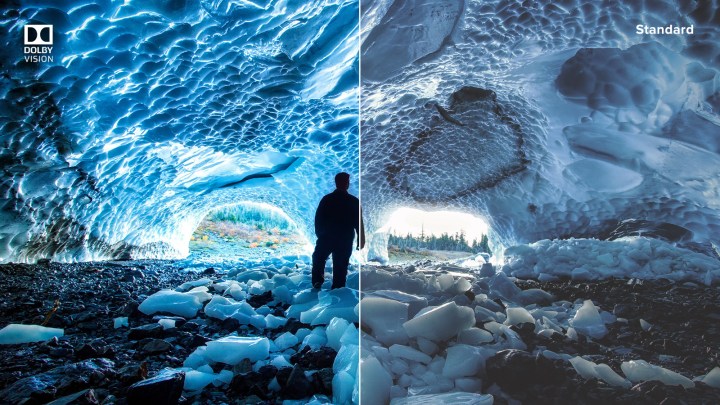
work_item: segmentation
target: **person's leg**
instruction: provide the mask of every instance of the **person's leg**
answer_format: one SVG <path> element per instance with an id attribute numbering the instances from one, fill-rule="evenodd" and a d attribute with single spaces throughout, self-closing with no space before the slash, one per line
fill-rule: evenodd
<path id="1" fill-rule="evenodd" d="M 332 289 L 345 287 L 346 283 L 346 278 L 349 264 L 349 260 L 352 254 L 353 244 L 353 240 L 348 241 L 337 241 L 332 251 L 333 257 L 333 276 Z"/>
<path id="2" fill-rule="evenodd" d="M 332 246 L 325 240 L 318 239 L 312 257 L 312 283 L 313 287 L 318 288 L 324 282 L 324 270 L 326 262 L 332 250 Z"/>

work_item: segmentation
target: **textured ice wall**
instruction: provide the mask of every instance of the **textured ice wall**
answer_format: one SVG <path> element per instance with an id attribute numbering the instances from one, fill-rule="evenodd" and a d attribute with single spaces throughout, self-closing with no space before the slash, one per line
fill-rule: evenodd
<path id="1" fill-rule="evenodd" d="M 408 206 L 424 209 L 453 209 L 483 217 L 490 223 L 495 241 L 508 245 L 546 238 L 596 235 L 618 219 L 637 218 L 670 222 L 690 229 L 696 241 L 719 242 L 720 179 L 720 13 L 716 2 L 666 1 L 641 2 L 547 1 L 458 1 L 447 1 L 440 12 L 436 3 L 419 1 L 363 1 L 361 26 L 362 122 L 362 191 L 369 232 L 379 229 L 397 207 Z M 637 24 L 656 26 L 694 26 L 694 35 L 639 35 L 634 32 Z M 384 259 L 386 252 L 374 249 L 368 258 Z M 413 42 L 403 50 L 404 41 Z"/>
<path id="2" fill-rule="evenodd" d="M 108 257 L 167 257 L 186 253 L 189 236 L 207 211 L 219 206 L 240 201 L 266 202 L 282 209 L 311 236 L 312 213 L 320 197 L 334 188 L 332 177 L 339 169 L 357 174 L 357 3 L 353 1 L 241 2 L 227 0 L 119 1 L 27 1 L 1 10 L 2 74 L 0 81 L 0 159 L 3 175 L 0 185 L 0 261 L 35 260 L 44 256 L 68 261 Z M 54 24 L 54 63 L 27 63 L 23 60 L 22 35 L 24 24 Z"/>

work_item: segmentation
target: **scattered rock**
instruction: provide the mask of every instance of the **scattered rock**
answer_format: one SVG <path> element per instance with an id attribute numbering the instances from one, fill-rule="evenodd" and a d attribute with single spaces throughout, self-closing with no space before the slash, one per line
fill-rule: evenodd
<path id="1" fill-rule="evenodd" d="M 156 405 L 176 405 L 182 394 L 185 377 L 185 372 L 166 368 L 159 372 L 156 376 L 136 383 L 130 386 L 127 391 L 127 396 L 128 404 L 133 405 L 145 405 L 149 404 Z"/>
<path id="2" fill-rule="evenodd" d="M 173 350 L 173 345 L 164 340 L 160 339 L 150 339 L 146 341 L 145 340 L 141 341 L 141 346 L 140 351 L 150 355 L 155 354 L 162 353 Z"/>
<path id="3" fill-rule="evenodd" d="M 538 384 L 545 385 L 560 384 L 567 380 L 570 375 L 567 363 L 557 360 L 551 360 L 539 355 L 533 355 L 524 351 L 512 349 L 507 349 L 498 352 L 486 361 L 486 371 L 489 379 L 511 394 L 515 391 L 522 390 L 529 385 Z"/>
<path id="4" fill-rule="evenodd" d="M 48 405 L 95 405 L 100 403 L 93 389 L 87 389 L 77 393 L 62 397 L 49 403 Z"/>
<path id="5" fill-rule="evenodd" d="M 306 345 L 301 351 L 292 355 L 290 359 L 290 362 L 308 369 L 313 369 L 332 368 L 333 363 L 337 354 L 336 351 L 329 347 L 323 347 L 317 350 L 312 350 Z"/>
<path id="6" fill-rule="evenodd" d="M 141 340 L 147 338 L 155 338 L 160 337 L 164 334 L 164 329 L 161 324 L 156 323 L 152 323 L 133 328 L 129 331 L 128 336 L 128 340 Z"/>
<path id="7" fill-rule="evenodd" d="M 118 371 L 118 376 L 119 380 L 128 385 L 147 378 L 148 374 L 147 363 L 143 362 L 139 364 L 130 364 L 123 367 Z"/>
<path id="8" fill-rule="evenodd" d="M 247 303 L 254 307 L 254 308 L 258 308 L 269 303 L 273 300 L 272 291 L 267 291 L 263 293 L 258 295 L 252 295 L 247 299 Z"/>
<path id="9" fill-rule="evenodd" d="M 290 399 L 300 399 L 309 397 L 313 395 L 313 391 L 312 384 L 305 375 L 305 371 L 300 365 L 295 365 L 281 391 L 283 395 Z"/>
<path id="10" fill-rule="evenodd" d="M 101 359 L 93 359 L 58 367 L 43 373 L 20 379 L 0 392 L 0 402 L 12 404 L 21 403 L 30 397 L 47 400 L 59 395 L 64 395 L 73 390 L 81 389 L 115 374 L 114 364 L 111 360 Z"/>

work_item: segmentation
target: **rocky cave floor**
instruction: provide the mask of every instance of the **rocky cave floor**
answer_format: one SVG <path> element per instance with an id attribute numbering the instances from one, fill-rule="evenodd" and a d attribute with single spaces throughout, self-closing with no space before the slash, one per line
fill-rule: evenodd
<path id="1" fill-rule="evenodd" d="M 659 365 L 691 378 L 705 375 L 720 363 L 720 287 L 709 287 L 692 283 L 675 283 L 664 280 L 610 280 L 587 282 L 565 281 L 541 282 L 530 280 L 519 280 L 515 283 L 522 289 L 539 288 L 554 295 L 555 299 L 571 301 L 591 299 L 596 305 L 628 320 L 627 324 L 616 322 L 608 325 L 608 334 L 601 339 L 590 341 L 580 334 L 577 342 L 564 337 L 550 341 L 535 334 L 531 325 L 527 328 L 512 327 L 528 346 L 527 352 L 512 350 L 503 351 L 488 361 L 486 386 L 496 383 L 510 398 L 495 397 L 495 404 L 512 403 L 515 399 L 525 404 L 575 404 L 579 403 L 600 404 L 720 404 L 720 390 L 696 381 L 694 388 L 686 389 L 680 386 L 668 386 L 656 381 L 646 381 L 635 385 L 629 390 L 610 386 L 596 379 L 586 380 L 579 376 L 569 363 L 529 354 L 539 345 L 560 354 L 580 355 L 596 363 L 606 363 L 618 372 L 623 361 L 642 359 L 652 364 Z M 649 323 L 651 327 L 643 329 L 640 319 Z"/>
<path id="2" fill-rule="evenodd" d="M 201 310 L 196 318 L 188 320 L 175 316 L 148 316 L 138 311 L 138 306 L 145 297 L 163 288 L 174 288 L 185 282 L 205 277 L 221 279 L 224 273 L 208 267 L 202 271 L 187 271 L 172 262 L 160 261 L 137 261 L 133 262 L 104 262 L 69 264 L 52 263 L 0 265 L 0 327 L 12 323 L 32 324 L 64 329 L 64 336 L 44 342 L 8 345 L 0 345 L 0 403 L 17 404 L 39 404 L 54 401 L 58 404 L 108 404 L 149 403 L 151 396 L 160 404 L 165 399 L 179 396 L 183 386 L 183 381 L 167 379 L 153 387 L 142 387 L 133 393 L 135 383 L 153 376 L 166 367 L 180 368 L 187 357 L 199 346 L 235 331 L 241 336 L 264 336 L 273 339 L 285 332 L 295 333 L 298 329 L 309 326 L 290 318 L 285 326 L 262 332 L 231 319 L 220 321 L 207 317 Z M 236 375 L 229 385 L 217 387 L 211 384 L 196 396 L 180 397 L 180 403 L 221 404 L 279 403 L 286 399 L 302 399 L 318 394 L 332 395 L 332 366 L 336 353 L 332 348 L 324 347 L 319 350 L 302 349 L 289 360 L 295 366 L 278 369 L 269 364 L 253 372 L 248 361 L 232 366 L 219 364 L 214 370 L 231 369 Z M 271 301 L 271 292 L 252 296 L 247 303 L 257 308 Z M 157 321 L 162 318 L 175 319 L 176 328 L 164 329 Z M 118 317 L 129 317 L 129 327 L 114 328 L 114 320 Z M 279 392 L 268 391 L 268 384 L 276 377 L 281 387 Z M 287 306 L 280 304 L 272 308 L 276 315 L 282 315 Z M 318 371 L 307 379 L 303 371 Z M 131 400 L 139 395 L 144 398 L 140 402 Z"/>
<path id="3" fill-rule="evenodd" d="M 16 264 L 0 265 L 0 326 L 12 323 L 41 324 L 48 318 L 46 326 L 65 329 L 65 336 L 45 342 L 0 346 L 0 403 L 44 403 L 63 398 L 62 403 L 127 403 L 131 385 L 167 367 L 178 368 L 192 351 L 206 342 L 234 331 L 241 335 L 255 335 L 258 331 L 231 321 L 221 322 L 200 314 L 189 322 L 174 316 L 177 328 L 164 330 L 157 322 L 162 316 L 146 316 L 136 309 L 144 297 L 163 288 L 174 288 L 183 283 L 203 277 L 222 278 L 222 273 L 210 268 L 202 272 L 184 271 L 170 262 L 145 261 L 68 264 L 46 263 L 36 265 Z M 495 393 L 495 404 L 513 403 L 515 399 L 525 404 L 551 403 L 720 404 L 720 390 L 698 382 L 690 389 L 649 381 L 637 384 L 629 390 L 612 387 L 598 380 L 586 380 L 579 376 L 568 362 L 532 355 L 533 350 L 540 346 L 558 353 L 581 355 L 597 363 L 606 363 L 617 371 L 622 361 L 641 359 L 680 373 L 691 378 L 706 374 L 720 363 L 720 288 L 688 283 L 612 279 L 592 282 L 517 280 L 520 289 L 540 288 L 554 295 L 556 300 L 592 299 L 595 304 L 629 321 L 609 324 L 607 336 L 597 340 L 559 338 L 552 340 L 537 336 L 531 328 L 512 326 L 528 347 L 527 351 L 506 350 L 488 360 L 485 389 L 495 384 L 503 390 Z M 255 373 L 246 362 L 233 367 L 237 375 L 228 387 L 207 386 L 197 397 L 181 398 L 181 403 L 278 403 L 285 399 L 302 399 L 317 393 L 331 396 L 332 364 L 336 353 L 331 348 L 301 351 L 291 359 L 296 369 L 266 366 Z M 266 334 L 271 338 L 309 326 L 292 319 L 287 324 Z M 252 296 L 248 302 L 256 308 L 271 300 L 267 294 Z M 283 389 L 278 393 L 268 392 L 267 385 L 275 376 Z M 113 328 L 115 317 L 129 317 L 130 327 Z M 294 369 L 319 370 L 310 380 Z M 641 318 L 652 326 L 642 328 Z M 272 308 L 280 314 L 286 307 Z"/>

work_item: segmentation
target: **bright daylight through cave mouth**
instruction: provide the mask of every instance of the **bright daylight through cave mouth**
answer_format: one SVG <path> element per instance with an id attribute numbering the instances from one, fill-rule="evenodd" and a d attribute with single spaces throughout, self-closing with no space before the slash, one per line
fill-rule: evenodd
<path id="1" fill-rule="evenodd" d="M 188 259 L 206 263 L 236 261 L 241 259 L 258 258 L 306 254 L 311 247 L 307 238 L 301 234 L 297 226 L 282 210 L 267 204 L 245 202 L 216 209 L 208 213 L 192 234 L 189 245 L 190 254 Z"/>
<path id="2" fill-rule="evenodd" d="M 383 228 L 388 234 L 388 256 L 391 263 L 411 262 L 418 260 L 448 260 L 475 257 L 481 254 L 486 257 L 491 256 L 491 247 L 488 235 L 489 228 L 485 220 L 470 214 L 449 210 L 427 211 L 406 207 L 401 207 L 392 213 L 389 220 Z"/>

